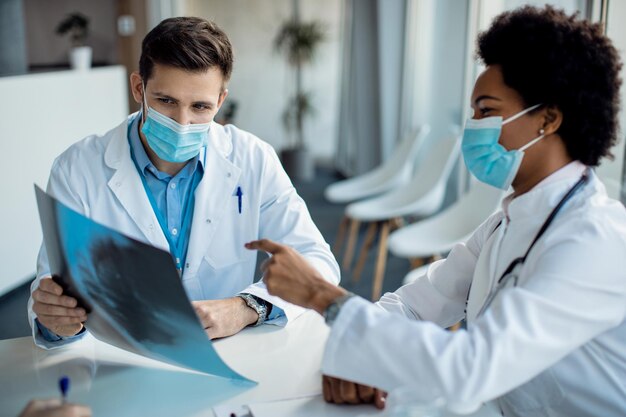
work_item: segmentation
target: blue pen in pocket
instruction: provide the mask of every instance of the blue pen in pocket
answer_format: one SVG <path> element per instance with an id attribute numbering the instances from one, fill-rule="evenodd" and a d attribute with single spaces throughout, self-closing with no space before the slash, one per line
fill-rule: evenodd
<path id="1" fill-rule="evenodd" d="M 70 381 L 69 377 L 65 376 L 62 376 L 59 380 L 59 388 L 61 392 L 61 397 L 62 403 L 66 402 L 67 395 L 69 391 L 70 385 Z"/>
<path id="2" fill-rule="evenodd" d="M 238 186 L 237 189 L 236 194 L 238 198 L 238 211 L 240 215 L 242 212 L 242 194 L 243 196 L 242 190 L 240 186 Z"/>

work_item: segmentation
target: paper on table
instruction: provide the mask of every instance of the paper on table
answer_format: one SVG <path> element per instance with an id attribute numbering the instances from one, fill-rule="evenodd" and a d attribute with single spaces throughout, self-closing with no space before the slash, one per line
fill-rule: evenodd
<path id="1" fill-rule="evenodd" d="M 344 417 L 360 417 L 383 416 L 384 412 L 375 408 L 372 404 L 350 405 L 339 405 L 326 403 L 321 395 L 303 398 L 252 404 L 249 405 L 252 417 L 289 417 L 293 416 L 304 417 L 317 417 L 321 416 Z"/>
<path id="2" fill-rule="evenodd" d="M 290 417 L 294 416 L 303 417 L 317 417 L 322 416 L 345 417 L 363 417 L 384 416 L 384 412 L 375 408 L 372 404 L 352 405 L 339 405 L 326 403 L 320 394 L 317 394 L 274 401 L 253 403 L 248 405 L 223 405 L 212 408 L 216 417 L 264 417 Z"/>
<path id="3" fill-rule="evenodd" d="M 74 296 L 89 313 L 85 326 L 96 338 L 129 351 L 201 372 L 253 384 L 253 382 L 233 370 L 219 357 L 198 319 L 188 299 L 170 253 L 133 239 L 100 224 L 70 209 L 35 186 L 38 207 L 51 274 L 67 294 Z"/>

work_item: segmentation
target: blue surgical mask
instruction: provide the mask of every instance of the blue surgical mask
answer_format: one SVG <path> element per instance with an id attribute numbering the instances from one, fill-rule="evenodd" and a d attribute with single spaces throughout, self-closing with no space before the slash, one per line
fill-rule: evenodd
<path id="1" fill-rule="evenodd" d="M 165 161 L 178 163 L 187 161 L 198 155 L 202 147 L 206 146 L 208 142 L 208 133 L 211 123 L 182 125 L 170 118 L 160 113 L 152 108 L 148 107 L 145 96 L 145 85 L 144 88 L 144 106 L 147 111 L 145 115 L 141 130 L 145 136 L 149 146 L 156 153 L 158 157 Z"/>
<path id="2" fill-rule="evenodd" d="M 508 189 L 516 175 L 524 155 L 525 150 L 543 138 L 543 134 L 516 150 L 507 151 L 502 145 L 498 143 L 503 125 L 517 119 L 541 105 L 537 104 L 526 109 L 504 120 L 499 116 L 480 119 L 467 119 L 462 140 L 462 152 L 467 168 L 477 179 L 485 183 L 504 190 Z"/>

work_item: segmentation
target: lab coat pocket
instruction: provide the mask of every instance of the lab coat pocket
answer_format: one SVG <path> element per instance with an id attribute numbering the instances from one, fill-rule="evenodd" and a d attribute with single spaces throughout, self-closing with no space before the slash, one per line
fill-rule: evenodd
<path id="1" fill-rule="evenodd" d="M 563 401 L 564 393 L 558 381 L 553 374 L 552 370 L 548 369 L 526 383 L 501 397 L 500 402 L 501 406 L 505 409 L 509 408 L 515 415 L 541 411 L 543 413 L 548 410 L 557 406 Z"/>
<path id="2" fill-rule="evenodd" d="M 244 244 L 257 238 L 258 234 L 258 215 L 252 212 L 250 204 L 244 193 L 241 197 L 234 193 L 231 198 L 221 219 L 215 234 L 204 258 L 213 269 L 219 269 L 227 267 L 231 265 L 250 260 L 255 255 L 252 251 L 245 249 Z"/>

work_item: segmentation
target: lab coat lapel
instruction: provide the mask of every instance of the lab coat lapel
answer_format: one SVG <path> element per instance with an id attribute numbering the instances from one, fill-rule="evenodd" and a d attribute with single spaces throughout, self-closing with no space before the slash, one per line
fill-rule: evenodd
<path id="1" fill-rule="evenodd" d="M 232 151 L 232 143 L 230 137 L 215 131 L 218 129 L 212 128 L 209 135 L 209 144 L 205 149 L 204 175 L 196 190 L 193 218 L 190 239 L 186 261 L 186 272 L 194 274 L 215 237 L 217 227 L 223 219 L 241 175 L 241 169 L 233 164 L 227 157 Z M 229 236 L 221 236 L 226 240 Z"/>
<path id="2" fill-rule="evenodd" d="M 164 234 L 160 227 L 156 216 L 151 206 L 136 168 L 131 158 L 129 145 L 127 137 L 128 120 L 116 129 L 105 153 L 105 161 L 108 166 L 116 170 L 108 182 L 108 186 L 131 218 L 151 245 L 167 250 L 169 247 Z"/>

